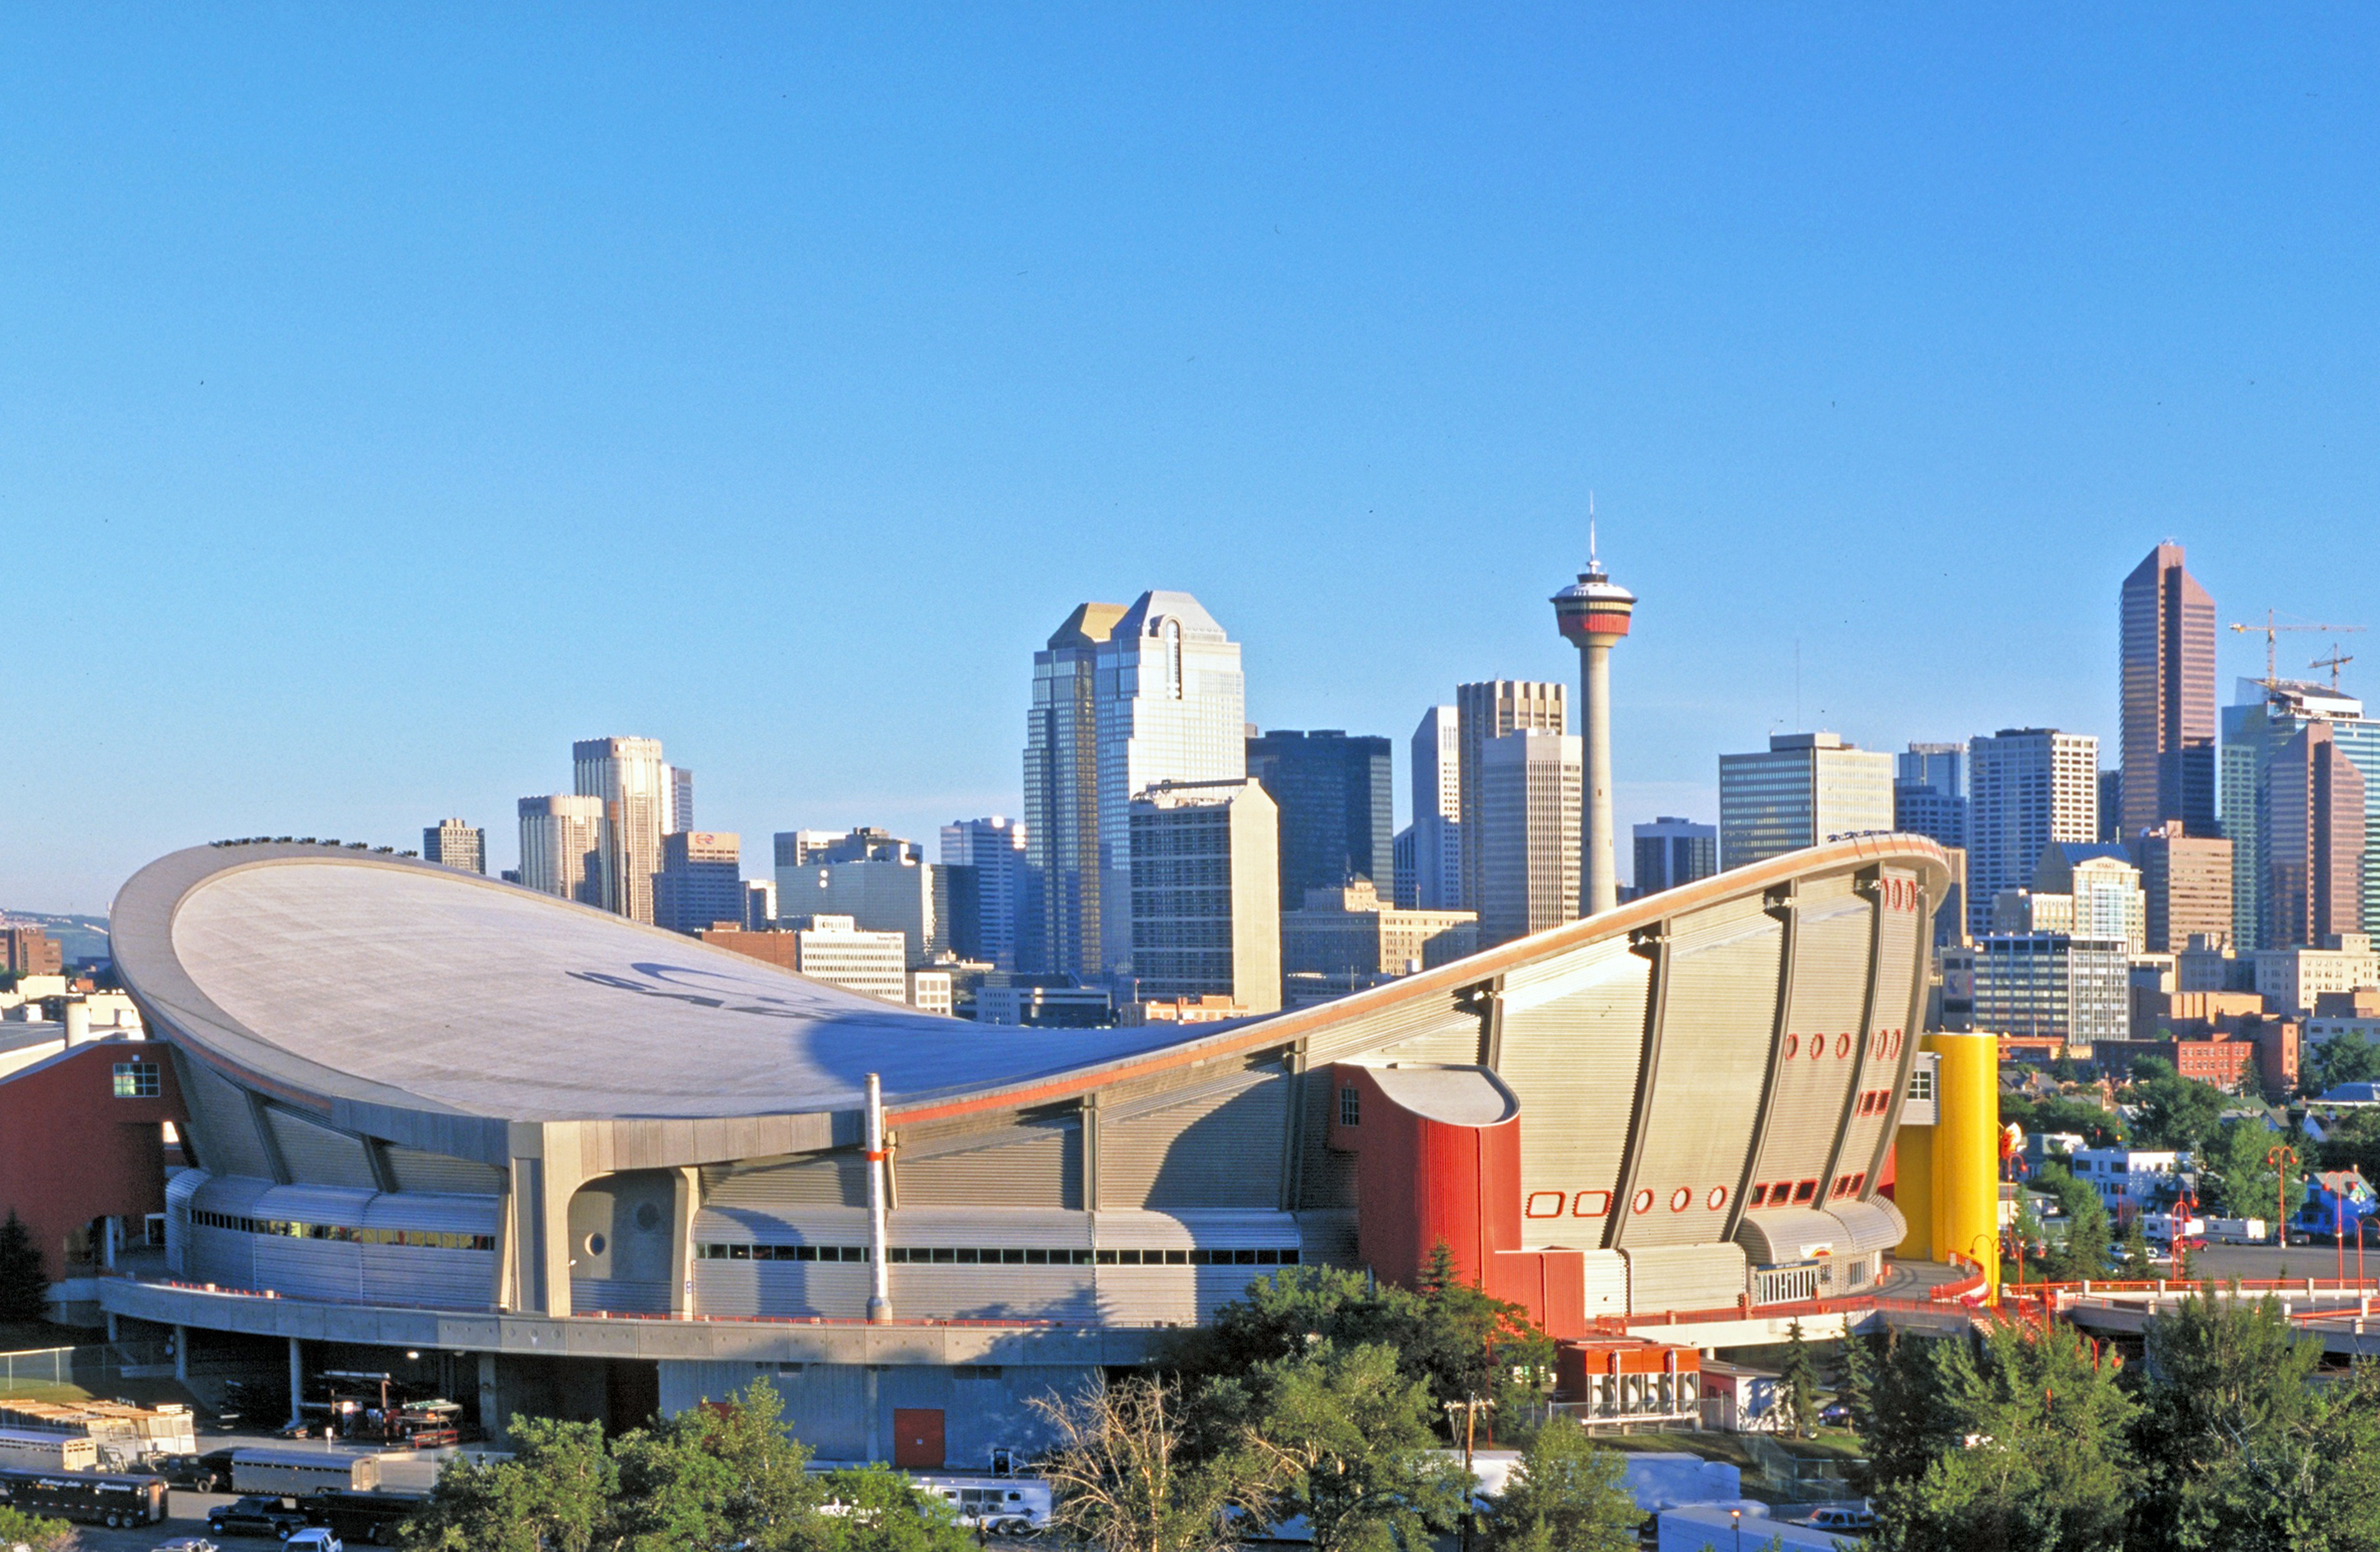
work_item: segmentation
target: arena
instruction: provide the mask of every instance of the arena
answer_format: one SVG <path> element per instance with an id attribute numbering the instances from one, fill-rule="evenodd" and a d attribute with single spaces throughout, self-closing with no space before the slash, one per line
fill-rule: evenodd
<path id="1" fill-rule="evenodd" d="M 1147 1358 L 1169 1329 L 1198 1321 L 1270 1267 L 1328 1262 L 1406 1279 L 1442 1239 L 1468 1275 L 1566 1336 L 1614 1320 L 1732 1309 L 1867 1286 L 1905 1228 L 1884 1190 L 1917 1048 L 1930 915 L 1949 880 L 1942 853 L 1920 837 L 1849 839 L 1697 882 L 1323 1006 L 1230 1025 L 1083 1031 L 980 1027 L 861 999 L 690 940 L 488 879 L 336 846 L 257 843 L 196 848 L 159 859 L 125 885 L 111 917 L 116 964 L 153 1037 L 171 1043 L 190 1162 L 169 1184 L 164 1276 L 108 1279 L 110 1313 L 179 1328 L 286 1338 L 293 1371 L 332 1351 L 402 1349 L 436 1354 L 492 1428 L 515 1410 L 626 1419 L 772 1378 L 799 1432 L 825 1457 L 965 1464 L 1030 1442 L 1025 1398 Z M 866 1086 L 881 1074 L 884 1230 L 872 1231 Z M 880 1267 L 892 1318 L 867 1319 Z"/>

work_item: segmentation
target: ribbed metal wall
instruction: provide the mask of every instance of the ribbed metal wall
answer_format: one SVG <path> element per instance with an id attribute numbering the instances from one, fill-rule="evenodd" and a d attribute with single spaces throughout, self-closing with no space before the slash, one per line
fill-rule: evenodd
<path id="1" fill-rule="evenodd" d="M 1854 1116 L 1846 1131 L 1836 1173 L 1865 1171 L 1871 1175 L 1862 1194 L 1872 1196 L 1885 1139 L 1897 1120 L 1918 1045 L 1919 1032 L 1910 1016 L 1920 965 L 1928 958 L 1929 903 L 1918 893 L 1912 875 L 1888 868 L 1882 873 L 1888 891 L 1887 907 L 1879 912 L 1876 982 L 1869 1048 L 1863 1054 L 1858 1082 L 1861 1088 L 1887 1092 L 1885 1106 L 1866 1116 Z M 1914 902 L 1914 908 L 1900 908 L 1903 901 Z"/>
<path id="2" fill-rule="evenodd" d="M 868 1200 L 865 1160 L 856 1152 L 847 1151 L 729 1167 L 705 1167 L 701 1173 L 704 1204 L 719 1209 L 749 1208 L 766 1213 L 776 1208 L 844 1206 L 864 1207 Z"/>
<path id="3" fill-rule="evenodd" d="M 1585 1314 L 1590 1318 L 1604 1316 L 1620 1316 L 1629 1313 L 1629 1271 L 1627 1260 L 1620 1252 L 1593 1250 L 1585 1252 L 1583 1276 Z"/>
<path id="4" fill-rule="evenodd" d="M 268 1104 L 265 1109 L 266 1122 L 294 1182 L 336 1186 L 370 1191 L 379 1185 L 363 1143 L 356 1136 L 321 1125 L 281 1106 Z"/>
<path id="5" fill-rule="evenodd" d="M 1082 1138 L 1079 1120 L 1071 1118 L 1030 1122 L 987 1134 L 937 1138 L 917 1146 L 904 1136 L 892 1158 L 898 1201 L 904 1206 L 958 1206 L 1077 1209 L 1081 1208 Z"/>
<path id="6" fill-rule="evenodd" d="M 1774 1077 L 1767 1125 L 1746 1184 L 1748 1213 L 1765 1210 L 1748 1206 L 1751 1185 L 1816 1181 L 1815 1194 L 1808 1205 L 1822 1208 L 1828 1201 L 1829 1168 L 1840 1127 L 1866 1048 L 1864 1022 L 1875 912 L 1867 901 L 1843 889 L 1828 897 L 1797 899 L 1785 1037 L 1771 1051 Z"/>
<path id="7" fill-rule="evenodd" d="M 1674 1310 L 1718 1309 L 1736 1304 L 1748 1287 L 1746 1264 L 1742 1252 L 1733 1243 L 1657 1246 L 1628 1251 L 1631 1314 L 1645 1314 Z"/>
<path id="8" fill-rule="evenodd" d="M 176 1047 L 174 1052 L 181 1091 L 188 1109 L 200 1165 L 212 1174 L 273 1178 L 275 1172 L 258 1133 L 246 1091 L 230 1083 L 200 1061 L 185 1056 Z"/>
<path id="9" fill-rule="evenodd" d="M 1303 1209 L 1354 1211 L 1357 1200 L 1356 1155 L 1328 1147 L 1331 1113 L 1337 1098 L 1330 1066 L 1309 1069 L 1293 1078 L 1295 1102 L 1301 1109 L 1296 1203 Z"/>
<path id="10" fill-rule="evenodd" d="M 179 1274 L 187 1279 L 240 1288 L 271 1289 L 288 1297 L 469 1309 L 489 1307 L 496 1262 L 494 1251 L 452 1250 L 422 1245 L 382 1245 L 193 1226 L 188 1220 L 192 1208 L 241 1219 L 354 1228 L 398 1229 L 494 1237 L 499 1232 L 501 1203 L 491 1197 L 373 1193 L 337 1187 L 282 1185 L 250 1177 L 214 1177 L 195 1170 L 176 1179 L 169 1203 L 169 1251 L 177 1216 L 187 1238 Z M 180 1188 L 191 1173 L 200 1177 L 192 1186 Z"/>
<path id="11" fill-rule="evenodd" d="M 1522 1199 L 1542 1205 L 1549 1195 L 1561 1199 L 1559 1215 L 1537 1214 L 1523 1223 L 1524 1243 L 1602 1244 L 1628 1141 L 1626 1121 L 1642 1066 L 1650 964 L 1622 942 L 1599 943 L 1508 976 L 1499 994 L 1496 1071 L 1521 1100 Z"/>
<path id="12" fill-rule="evenodd" d="M 165 1189 L 165 1255 L 167 1269 L 178 1278 L 187 1275 L 190 1254 L 188 1209 L 191 1197 L 211 1177 L 202 1170 L 186 1169 L 168 1178 Z"/>
<path id="13" fill-rule="evenodd" d="M 1782 927 L 1755 898 L 1733 902 L 1677 920 L 1668 952 L 1657 1069 L 1636 1134 L 1638 1150 L 1624 1187 L 1631 1200 L 1614 1203 L 1614 1245 L 1624 1248 L 1706 1243 L 1723 1232 L 1750 1151 L 1774 1027 L 1783 941 Z"/>
<path id="14" fill-rule="evenodd" d="M 1244 1073 L 1124 1109 L 1122 1114 L 1101 1108 L 1098 1166 L 1099 1206 L 1104 1209 L 1190 1207 L 1277 1209 L 1281 1201 L 1281 1178 L 1290 1084 L 1284 1071 L 1275 1068 Z"/>
<path id="15" fill-rule="evenodd" d="M 468 1194 L 501 1194 L 504 1185 L 503 1170 L 482 1163 L 390 1144 L 384 1148 L 387 1159 L 400 1191 Z"/>

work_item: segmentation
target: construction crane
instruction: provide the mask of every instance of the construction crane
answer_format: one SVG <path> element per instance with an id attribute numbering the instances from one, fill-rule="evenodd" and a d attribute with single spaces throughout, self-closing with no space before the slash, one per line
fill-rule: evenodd
<path id="1" fill-rule="evenodd" d="M 2310 669 L 2329 668 L 2331 672 L 2331 687 L 2336 692 L 2339 686 L 2339 673 L 2343 666 L 2355 661 L 2354 655 L 2341 654 L 2334 642 L 2331 656 L 2312 661 L 2308 665 Z"/>
<path id="2" fill-rule="evenodd" d="M 2354 633 L 2363 631 L 2363 626 L 2324 624 L 2280 624 L 2276 622 L 2276 612 L 2268 610 L 2266 621 L 2261 624 L 2234 623 L 2228 627 L 2236 633 L 2265 635 L 2267 649 L 2267 671 L 2263 682 L 2268 688 L 2277 684 L 2277 637 L 2281 632 Z"/>

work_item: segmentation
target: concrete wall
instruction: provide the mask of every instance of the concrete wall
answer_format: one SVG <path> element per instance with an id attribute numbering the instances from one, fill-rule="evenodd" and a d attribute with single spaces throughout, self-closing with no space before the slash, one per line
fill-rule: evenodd
<path id="1" fill-rule="evenodd" d="M 1030 1410 L 1028 1399 L 1038 1396 L 1075 1397 L 1095 1384 L 1101 1370 L 1094 1365 L 976 1365 L 928 1368 L 818 1364 L 780 1365 L 768 1362 L 663 1363 L 661 1366 L 661 1410 L 671 1414 L 740 1392 L 758 1379 L 767 1381 L 781 1396 L 789 1430 L 823 1461 L 891 1460 L 893 1410 L 918 1408 L 941 1410 L 945 1421 L 945 1464 L 953 1471 L 988 1471 L 993 1448 L 1031 1450 L 1049 1443 L 1049 1432 Z"/>

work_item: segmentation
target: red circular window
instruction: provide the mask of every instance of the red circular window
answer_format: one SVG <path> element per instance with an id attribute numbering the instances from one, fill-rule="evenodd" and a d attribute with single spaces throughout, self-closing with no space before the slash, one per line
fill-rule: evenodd
<path id="1" fill-rule="evenodd" d="M 1797 1035 L 1789 1033 L 1785 1045 L 1785 1055 L 1789 1059 L 1798 1056 L 1799 1039 Z"/>
<path id="2" fill-rule="evenodd" d="M 1849 1056 L 1852 1046 L 1852 1037 L 1847 1032 L 1838 1036 L 1836 1053 L 1839 1059 Z"/>
<path id="3" fill-rule="evenodd" d="M 1728 1189 L 1723 1186 L 1714 1186 L 1706 1195 L 1706 1206 L 1712 1210 L 1718 1210 L 1724 1206 L 1728 1199 Z"/>
<path id="4" fill-rule="evenodd" d="M 1640 1215 L 1648 1212 L 1654 1202 L 1654 1194 L 1650 1188 L 1639 1190 L 1632 1203 L 1633 1212 Z"/>
<path id="5" fill-rule="evenodd" d="M 1670 1210 L 1674 1212 L 1683 1211 L 1690 1205 L 1693 1198 L 1693 1193 L 1690 1187 L 1680 1186 L 1673 1193 L 1670 1202 Z"/>
<path id="6" fill-rule="evenodd" d="M 1810 1056 L 1815 1061 L 1823 1058 L 1826 1050 L 1826 1041 L 1823 1035 L 1813 1036 L 1810 1047 Z"/>

